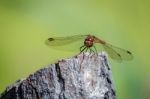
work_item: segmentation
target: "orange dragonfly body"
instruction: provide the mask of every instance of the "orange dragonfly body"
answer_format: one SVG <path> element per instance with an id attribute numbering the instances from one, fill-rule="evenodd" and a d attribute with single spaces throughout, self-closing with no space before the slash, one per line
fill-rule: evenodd
<path id="1" fill-rule="evenodd" d="M 97 51 L 94 45 L 96 43 L 97 43 L 101 44 L 104 48 L 105 50 L 111 58 L 117 60 L 117 61 L 128 60 L 132 60 L 133 58 L 133 56 L 131 52 L 127 50 L 117 47 L 106 42 L 105 41 L 98 38 L 92 35 L 77 35 L 73 36 L 61 37 L 48 38 L 48 45 L 53 46 L 57 46 L 71 43 L 79 40 L 80 39 L 84 39 L 84 45 L 80 47 L 80 52 L 81 52 L 85 51 L 90 50 L 90 52 L 94 52 L 94 54 L 96 50 L 96 54 L 97 52 Z M 95 48 L 95 51 L 94 51 L 90 48 L 93 47 Z"/>

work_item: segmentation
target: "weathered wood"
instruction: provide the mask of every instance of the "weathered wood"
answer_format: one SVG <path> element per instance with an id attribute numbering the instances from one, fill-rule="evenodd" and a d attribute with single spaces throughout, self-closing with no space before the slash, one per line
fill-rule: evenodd
<path id="1" fill-rule="evenodd" d="M 116 99 L 116 94 L 112 80 L 112 76 L 111 72 L 106 55 L 107 54 L 101 53 L 98 55 L 94 55 L 87 53 L 83 54 L 81 54 L 75 57 L 68 59 L 64 59 L 55 64 L 52 64 L 43 69 L 39 70 L 24 80 L 19 81 L 10 87 L 9 86 L 3 94 L 2 94 L 0 99 Z"/>

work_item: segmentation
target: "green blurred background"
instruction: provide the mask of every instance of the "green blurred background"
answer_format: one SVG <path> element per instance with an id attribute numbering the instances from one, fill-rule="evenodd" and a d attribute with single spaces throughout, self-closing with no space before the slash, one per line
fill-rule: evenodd
<path id="1" fill-rule="evenodd" d="M 46 46 L 44 42 L 48 37 L 55 36 L 65 36 L 79 34 L 92 34 L 97 36 L 109 42 L 114 45 L 127 49 L 133 52 L 134 56 L 134 60 L 129 62 L 116 63 L 116 62 L 110 59 L 114 81 L 116 86 L 118 99 L 150 99 L 150 77 L 149 79 L 150 71 L 150 64 L 149 60 L 150 50 L 150 42 L 149 38 L 150 34 L 150 0 L 84 0 L 46 0 L 0 0 L 0 92 L 3 92 L 6 87 L 7 86 L 13 83 L 18 79 L 27 77 L 29 74 L 33 73 L 37 70 L 60 59 L 70 57 L 77 54 L 79 51 L 74 51 L 56 50 L 50 47 Z M 75 49 L 81 46 L 74 46 L 72 43 L 73 47 L 70 45 L 65 46 L 68 48 Z M 81 43 L 82 46 L 82 40 Z"/>

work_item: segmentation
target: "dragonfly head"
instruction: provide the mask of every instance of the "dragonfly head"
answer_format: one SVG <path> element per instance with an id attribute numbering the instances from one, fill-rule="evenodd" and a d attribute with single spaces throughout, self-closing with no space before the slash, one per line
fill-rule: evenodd
<path id="1" fill-rule="evenodd" d="M 92 47 L 94 42 L 95 37 L 90 35 L 88 35 L 84 42 L 84 45 L 87 47 Z"/>

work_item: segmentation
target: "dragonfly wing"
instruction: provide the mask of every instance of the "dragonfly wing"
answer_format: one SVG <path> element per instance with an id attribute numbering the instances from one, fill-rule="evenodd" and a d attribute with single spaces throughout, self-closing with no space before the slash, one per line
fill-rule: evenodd
<path id="1" fill-rule="evenodd" d="M 87 35 L 76 35 L 74 36 L 60 37 L 48 38 L 48 40 L 46 40 L 46 44 L 50 45 L 51 46 L 59 46 L 69 44 L 77 41 L 81 39 L 83 39 L 87 37 Z"/>
<path id="2" fill-rule="evenodd" d="M 127 50 L 123 49 L 120 48 L 107 43 L 104 45 L 105 50 L 108 52 L 108 53 L 112 59 L 114 59 L 119 60 L 117 59 L 121 60 L 119 59 L 126 60 L 132 60 L 133 58 L 133 56 L 131 52 Z"/>
<path id="3" fill-rule="evenodd" d="M 103 46 L 105 50 L 111 58 L 119 62 L 122 62 L 122 58 L 119 53 L 116 52 L 116 51 L 106 44 L 104 45 Z"/>

